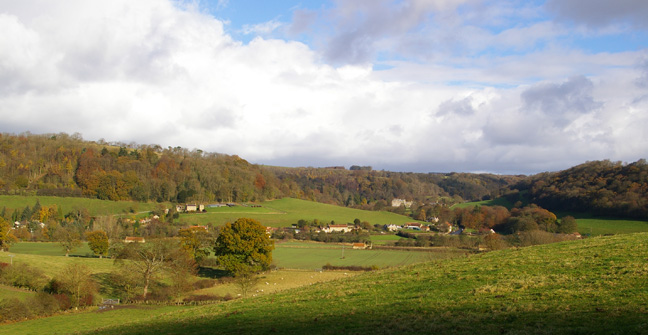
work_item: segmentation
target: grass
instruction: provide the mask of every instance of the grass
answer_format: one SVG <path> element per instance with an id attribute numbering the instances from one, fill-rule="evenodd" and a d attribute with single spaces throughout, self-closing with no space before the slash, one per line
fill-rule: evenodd
<path id="1" fill-rule="evenodd" d="M 198 213 L 184 214 L 180 215 L 180 221 L 196 225 L 203 225 L 209 223 L 217 225 L 222 225 L 228 222 L 232 222 L 241 217 L 256 219 L 266 226 L 277 227 L 285 227 L 296 223 L 301 219 L 310 220 L 318 219 L 324 225 L 334 221 L 339 224 L 352 223 L 356 218 L 374 224 L 401 224 L 416 221 L 408 217 L 385 211 L 367 211 L 290 198 L 282 199 L 264 202 L 257 208 L 240 206 L 232 207 L 208 208 L 206 213 Z"/>
<path id="2" fill-rule="evenodd" d="M 513 206 L 513 203 L 504 198 L 500 197 L 495 199 L 487 200 L 472 202 L 459 203 L 452 206 L 451 208 L 465 208 L 477 206 L 501 206 L 505 207 L 510 210 Z"/>
<path id="3" fill-rule="evenodd" d="M 84 198 L 68 197 L 40 196 L 26 196 L 0 195 L 0 207 L 6 207 L 10 214 L 15 209 L 21 210 L 27 206 L 33 207 L 37 200 L 44 206 L 55 205 L 59 206 L 64 214 L 76 209 L 85 208 L 94 216 L 101 215 L 110 215 L 134 212 L 150 211 L 156 208 L 157 203 L 145 203 L 130 201 L 114 201 Z"/>
<path id="4" fill-rule="evenodd" d="M 105 258 L 104 259 L 79 257 L 49 256 L 45 255 L 31 254 L 22 254 L 16 253 L 12 252 L 0 252 L 0 262 L 11 263 L 12 261 L 9 255 L 14 255 L 13 260 L 13 264 L 24 263 L 40 269 L 44 271 L 46 276 L 53 277 L 59 274 L 62 269 L 69 264 L 74 263 L 81 263 L 88 267 L 92 273 L 107 273 L 113 270 L 113 260 Z"/>
<path id="5" fill-rule="evenodd" d="M 379 245 L 392 244 L 397 241 L 403 239 L 403 237 L 392 234 L 387 234 L 383 235 L 370 235 L 371 241 L 374 245 Z"/>
<path id="6" fill-rule="evenodd" d="M 210 334 L 216 331 L 220 334 L 329 334 L 352 333 L 407 334 L 432 333 L 470 334 L 645 334 L 648 330 L 648 232 L 594 238 L 519 249 L 510 249 L 449 260 L 431 262 L 359 274 L 351 278 L 336 280 L 260 296 L 200 307 L 168 309 L 163 312 L 151 311 L 149 316 L 131 315 L 117 311 L 105 313 L 113 317 L 109 321 L 100 314 L 93 320 L 91 312 L 24 322 L 0 327 L 0 334 L 72 333 L 87 334 Z"/>
<path id="7" fill-rule="evenodd" d="M 34 296 L 37 292 L 27 290 L 4 285 L 0 284 L 0 300 L 10 298 L 16 298 L 20 300 L 25 300 L 29 297 Z"/>
<path id="8" fill-rule="evenodd" d="M 271 294 L 308 285 L 313 285 L 337 279 L 349 277 L 358 274 L 353 272 L 333 271 L 321 271 L 288 269 L 279 269 L 281 270 L 269 271 L 260 275 L 258 284 L 251 291 L 251 295 L 255 296 Z M 232 283 L 217 285 L 213 287 L 192 292 L 191 295 L 209 294 L 221 296 L 230 295 L 234 297 L 238 296 L 240 289 L 236 284 Z"/>
<path id="9" fill-rule="evenodd" d="M 631 220 L 611 218 L 587 218 L 583 217 L 579 218 L 575 215 L 579 233 L 583 235 L 590 235 L 594 236 L 612 234 L 624 234 L 642 232 L 648 232 L 648 221 Z"/>
<path id="10" fill-rule="evenodd" d="M 429 261 L 434 259 L 465 255 L 461 250 L 442 249 L 432 252 L 376 249 L 372 250 L 367 250 L 353 249 L 349 246 L 336 245 L 320 243 L 297 243 L 278 243 L 273 253 L 273 257 L 278 267 L 282 268 L 318 270 L 328 263 L 335 266 L 360 266 L 367 267 L 376 266 L 380 268 L 400 266 Z"/>
<path id="11" fill-rule="evenodd" d="M 52 256 L 64 256 L 65 253 L 59 243 L 55 242 L 20 242 L 11 246 L 10 249 L 11 253 Z M 70 253 L 70 256 L 75 257 L 91 257 L 93 254 L 86 242 L 82 242 L 81 246 Z"/>

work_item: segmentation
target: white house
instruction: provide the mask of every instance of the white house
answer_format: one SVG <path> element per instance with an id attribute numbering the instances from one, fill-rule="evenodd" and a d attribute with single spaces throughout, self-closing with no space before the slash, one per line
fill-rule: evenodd
<path id="1" fill-rule="evenodd" d="M 345 233 L 353 230 L 353 227 L 351 227 L 345 224 L 346 225 L 337 225 L 333 224 L 335 225 L 329 225 L 323 228 L 322 230 L 327 233 L 337 232 L 341 232 Z"/>
<path id="2" fill-rule="evenodd" d="M 406 208 L 410 208 L 412 206 L 413 202 L 414 201 L 408 201 L 404 199 L 393 199 L 392 202 L 391 206 L 394 207 L 399 207 L 403 204 Z"/>

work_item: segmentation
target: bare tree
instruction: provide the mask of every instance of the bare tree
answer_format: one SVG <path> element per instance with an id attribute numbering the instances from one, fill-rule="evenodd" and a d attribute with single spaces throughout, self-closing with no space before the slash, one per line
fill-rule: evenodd
<path id="1" fill-rule="evenodd" d="M 195 269 L 195 264 L 191 258 L 180 248 L 178 240 L 166 239 L 149 240 L 145 243 L 131 243 L 123 246 L 117 253 L 116 258 L 126 269 L 126 271 L 134 271 L 139 274 L 141 280 L 143 285 L 143 298 L 148 295 L 151 282 L 159 275 L 165 272 L 173 273 L 179 271 L 185 271 L 190 272 Z"/>

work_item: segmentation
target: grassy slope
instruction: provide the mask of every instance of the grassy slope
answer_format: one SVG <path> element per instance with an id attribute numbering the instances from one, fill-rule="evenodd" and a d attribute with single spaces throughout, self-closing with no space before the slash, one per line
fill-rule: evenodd
<path id="1" fill-rule="evenodd" d="M 208 208 L 208 213 L 194 214 L 184 214 L 180 216 L 180 221 L 195 224 L 213 223 L 217 225 L 221 225 L 227 222 L 232 222 L 241 217 L 246 217 L 256 219 L 266 226 L 283 227 L 296 223 L 301 219 L 310 220 L 319 219 L 324 225 L 334 221 L 339 224 L 351 223 L 357 218 L 363 221 L 367 221 L 372 224 L 401 224 L 416 221 L 408 217 L 384 211 L 367 211 L 337 206 L 290 198 L 282 199 L 264 202 L 260 208 L 244 207 L 234 207 Z"/>
<path id="2" fill-rule="evenodd" d="M 61 208 L 64 214 L 78 208 L 87 208 L 91 215 L 106 215 L 128 213 L 131 209 L 136 212 L 153 210 L 158 205 L 155 203 L 143 203 L 131 201 L 112 201 L 86 198 L 64 197 L 42 196 L 20 196 L 0 195 L 0 208 L 5 207 L 11 212 L 15 209 L 19 209 L 21 212 L 24 207 L 28 206 L 32 207 L 38 200 L 42 206 L 47 206 L 55 204 Z"/>
<path id="3" fill-rule="evenodd" d="M 24 263 L 40 269 L 44 271 L 45 275 L 52 277 L 58 275 L 68 264 L 77 263 L 85 264 L 93 273 L 107 273 L 113 270 L 113 260 L 106 258 L 101 259 L 97 258 L 74 257 L 54 256 L 31 254 L 21 254 L 10 252 L 0 252 L 0 262 L 10 263 L 11 259 L 8 255 L 14 255 L 13 259 L 13 263 L 16 264 Z"/>
<path id="4" fill-rule="evenodd" d="M 83 334 L 200 334 L 283 333 L 305 334 L 374 333 L 385 334 L 408 333 L 495 334 L 506 333 L 549 334 L 574 334 L 647 333 L 648 326 L 648 234 L 641 233 L 596 238 L 520 249 L 511 249 L 463 258 L 422 264 L 358 275 L 353 278 L 309 286 L 272 295 L 166 313 L 148 321 L 123 325 L 128 320 L 138 320 L 114 313 L 113 327 L 100 329 L 105 323 L 98 321 L 94 327 L 83 322 L 85 315 L 73 315 L 52 320 L 42 319 L 0 327 L 0 334 L 29 334 L 48 329 L 50 334 L 63 333 L 73 325 Z"/>

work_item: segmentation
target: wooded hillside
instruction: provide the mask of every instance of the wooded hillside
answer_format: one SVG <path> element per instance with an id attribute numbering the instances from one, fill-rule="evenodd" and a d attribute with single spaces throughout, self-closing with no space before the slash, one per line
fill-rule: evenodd
<path id="1" fill-rule="evenodd" d="M 639 218 L 648 218 L 648 165 L 644 158 L 634 163 L 626 164 L 619 162 L 612 162 L 608 160 L 588 162 L 560 172 L 539 174 L 520 181 L 514 188 L 522 192 L 527 191 L 529 201 L 551 210 L 561 210 L 587 212 L 591 212 L 595 214 Z"/>
<path id="2" fill-rule="evenodd" d="M 436 201 L 441 197 L 455 198 L 449 201 L 478 200 L 499 196 L 505 187 L 520 180 L 520 176 L 503 176 L 483 174 L 449 173 L 403 173 L 371 170 L 370 166 L 352 169 L 326 168 L 294 168 L 272 167 L 251 164 L 240 157 L 174 147 L 163 148 L 158 145 L 147 145 L 83 141 L 80 135 L 56 134 L 41 135 L 25 134 L 0 134 L 0 192 L 7 194 L 25 194 L 87 197 L 110 200 L 165 201 L 179 202 L 196 201 L 243 202 L 292 197 L 339 205 L 376 209 L 390 207 L 393 197 L 418 201 Z"/>

